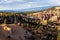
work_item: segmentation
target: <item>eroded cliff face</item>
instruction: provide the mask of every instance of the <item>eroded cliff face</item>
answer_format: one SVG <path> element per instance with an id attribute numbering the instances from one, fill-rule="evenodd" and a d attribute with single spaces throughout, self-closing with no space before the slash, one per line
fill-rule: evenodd
<path id="1" fill-rule="evenodd" d="M 42 19 L 42 20 L 46 18 L 46 19 L 49 18 L 49 20 L 54 21 L 58 21 L 58 19 L 60 16 L 60 7 L 52 7 L 52 8 L 45 10 L 39 12 L 28 14 L 26 15 L 32 18 L 35 18 Z M 42 17 L 44 18 L 41 18 Z"/>

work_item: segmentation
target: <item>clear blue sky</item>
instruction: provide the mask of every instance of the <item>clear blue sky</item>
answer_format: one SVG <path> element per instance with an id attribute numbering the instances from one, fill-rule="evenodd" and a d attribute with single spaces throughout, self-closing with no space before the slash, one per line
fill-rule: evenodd
<path id="1" fill-rule="evenodd" d="M 0 10 L 13 10 L 24 9 L 33 8 L 40 7 L 53 6 L 59 6 L 60 4 L 60 0 L 0 0 Z"/>

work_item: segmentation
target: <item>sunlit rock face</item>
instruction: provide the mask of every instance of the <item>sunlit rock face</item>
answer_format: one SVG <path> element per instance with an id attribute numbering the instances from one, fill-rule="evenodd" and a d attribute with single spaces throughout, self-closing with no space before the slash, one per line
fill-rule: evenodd
<path id="1" fill-rule="evenodd" d="M 60 9 L 60 7 L 56 7 L 56 9 Z"/>
<path id="2" fill-rule="evenodd" d="M 43 20 L 42 19 L 41 24 L 46 25 L 47 24 L 47 20 Z"/>
<path id="3" fill-rule="evenodd" d="M 53 22 L 57 22 L 58 21 L 57 16 L 54 16 L 49 19 L 49 20 Z"/>

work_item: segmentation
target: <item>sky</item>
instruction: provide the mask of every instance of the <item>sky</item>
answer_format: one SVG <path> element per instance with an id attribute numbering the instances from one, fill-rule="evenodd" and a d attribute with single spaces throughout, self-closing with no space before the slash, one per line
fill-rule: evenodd
<path id="1" fill-rule="evenodd" d="M 53 6 L 60 6 L 60 0 L 0 0 L 0 10 L 13 10 L 24 9 L 35 8 L 40 7 Z"/>

